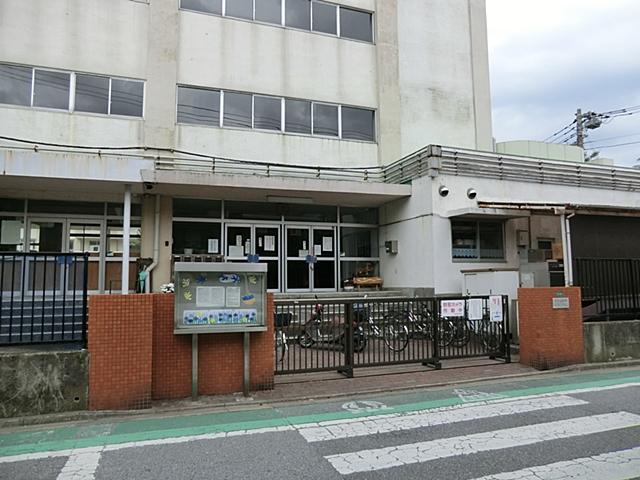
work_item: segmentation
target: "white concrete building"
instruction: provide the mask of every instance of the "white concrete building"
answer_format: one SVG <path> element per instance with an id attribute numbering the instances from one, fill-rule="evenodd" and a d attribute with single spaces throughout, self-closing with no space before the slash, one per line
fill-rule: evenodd
<path id="1" fill-rule="evenodd" d="M 484 0 L 150 0 L 3 0 L 0 9 L 0 251 L 90 251 L 89 289 L 94 292 L 134 290 L 137 258 L 150 258 L 153 289 L 170 280 L 172 259 L 247 261 L 250 254 L 269 264 L 269 288 L 278 292 L 340 291 L 357 277 L 380 276 L 385 287 L 441 294 L 463 292 L 463 270 L 478 268 L 521 268 L 523 249 L 549 250 L 564 238 L 559 218 L 532 216 L 530 210 L 513 210 L 525 204 L 552 202 L 544 212 L 562 213 L 568 203 L 638 208 L 639 171 L 585 166 L 590 180 L 584 182 L 580 165 L 544 159 L 519 158 L 487 153 L 493 149 Z M 556 175 L 577 176 L 572 185 L 555 182 Z M 447 145 L 446 149 L 423 149 L 427 145 Z M 445 198 L 439 194 L 442 185 L 451 192 Z"/>

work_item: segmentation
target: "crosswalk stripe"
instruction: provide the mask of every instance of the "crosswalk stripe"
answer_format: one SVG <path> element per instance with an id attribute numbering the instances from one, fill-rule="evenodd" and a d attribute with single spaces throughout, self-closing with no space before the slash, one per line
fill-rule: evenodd
<path id="1" fill-rule="evenodd" d="M 524 399 L 508 402 L 458 405 L 450 407 L 397 414 L 379 415 L 338 422 L 323 422 L 316 426 L 298 428 L 299 433 L 309 442 L 315 442 L 371 435 L 467 421 L 485 418 L 489 418 L 556 408 L 583 405 L 589 402 L 563 395 L 552 397 L 544 397 Z"/>
<path id="2" fill-rule="evenodd" d="M 66 463 L 57 478 L 57 480 L 94 480 L 96 471 L 99 463 L 103 447 L 97 447 L 93 449 L 84 449 L 79 452 L 73 452 L 69 457 Z"/>
<path id="3" fill-rule="evenodd" d="M 443 458 L 478 453 L 534 444 L 552 440 L 563 439 L 627 428 L 640 426 L 640 415 L 624 412 L 617 412 L 524 426 L 491 431 L 383 448 L 364 450 L 350 453 L 331 455 L 325 457 L 339 473 L 344 475 L 362 472 L 378 470 L 412 464 L 421 463 Z"/>
<path id="4" fill-rule="evenodd" d="M 635 478 L 640 474 L 640 447 L 593 456 L 558 462 L 541 466 L 537 466 L 515 471 L 496 474 L 482 477 L 474 480 L 567 480 L 571 479 L 590 480 L 623 480 Z"/>

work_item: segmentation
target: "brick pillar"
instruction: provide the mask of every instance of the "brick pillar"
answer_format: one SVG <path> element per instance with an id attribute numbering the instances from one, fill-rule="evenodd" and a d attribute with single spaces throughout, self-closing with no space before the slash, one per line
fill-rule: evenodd
<path id="1" fill-rule="evenodd" d="M 152 387 L 152 335 L 153 297 L 149 295 L 94 295 L 89 298 L 88 349 L 90 354 L 89 383 L 89 409 L 94 410 L 117 409 L 134 409 L 150 407 Z"/>
<path id="2" fill-rule="evenodd" d="M 520 347 L 520 362 L 541 370 L 550 369 L 573 364 L 579 364 L 584 362 L 584 347 L 581 296 L 581 290 L 577 286 L 568 288 L 522 288 L 518 290 L 518 303 Z M 569 304 L 569 308 L 553 309 L 553 298 L 567 297 Z"/>

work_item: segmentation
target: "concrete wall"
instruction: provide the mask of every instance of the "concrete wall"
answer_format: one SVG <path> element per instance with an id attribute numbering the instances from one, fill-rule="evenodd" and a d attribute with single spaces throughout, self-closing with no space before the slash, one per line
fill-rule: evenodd
<path id="1" fill-rule="evenodd" d="M 636 359 L 640 359 L 640 320 L 632 320 L 628 321 L 592 322 L 584 322 L 584 328 L 585 356 L 587 362 L 604 362 L 627 359 L 631 358 Z"/>
<path id="2" fill-rule="evenodd" d="M 488 149 L 492 145 L 484 0 L 343 0 L 336 3 L 374 12 L 374 44 L 321 34 L 180 10 L 178 0 L 161 0 L 148 3 L 123 0 L 105 5 L 101 0 L 7 0 L 0 4 L 0 62 L 4 62 L 146 80 L 144 120 L 6 106 L 0 106 L 0 130 L 7 136 L 70 144 L 99 145 L 147 145 L 191 150 L 223 157 L 301 164 L 365 166 L 391 162 L 429 143 Z M 378 143 L 313 138 L 308 136 L 176 125 L 176 83 L 306 99 L 377 109 Z"/>
<path id="3" fill-rule="evenodd" d="M 0 417 L 14 417 L 83 410 L 87 409 L 88 369 L 88 351 L 67 351 L 4 347 L 0 352 Z"/>

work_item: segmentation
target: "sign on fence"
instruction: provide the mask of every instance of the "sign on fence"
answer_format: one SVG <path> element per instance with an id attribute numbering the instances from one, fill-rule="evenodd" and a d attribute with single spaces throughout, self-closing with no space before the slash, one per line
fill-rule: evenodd
<path id="1" fill-rule="evenodd" d="M 464 317 L 465 301 L 466 300 L 463 299 L 459 300 L 441 300 L 441 316 L 445 318 L 454 317 Z"/>
<path id="2" fill-rule="evenodd" d="M 489 300 L 490 308 L 490 322 L 502 322 L 503 318 L 503 309 L 502 296 L 490 296 Z"/>

